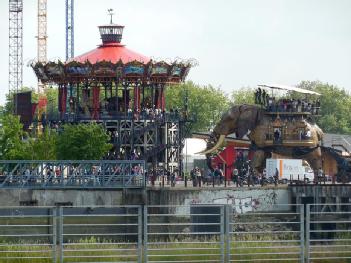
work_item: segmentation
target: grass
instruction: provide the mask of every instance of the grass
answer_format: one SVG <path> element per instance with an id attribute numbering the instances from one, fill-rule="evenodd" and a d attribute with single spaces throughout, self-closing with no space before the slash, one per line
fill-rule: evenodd
<path id="1" fill-rule="evenodd" d="M 254 259 L 258 262 L 268 262 L 275 259 L 283 259 L 283 262 L 298 262 L 300 242 L 293 242 L 286 243 L 287 240 L 294 240 L 295 236 L 278 236 L 268 235 L 264 236 L 246 235 L 245 237 L 233 239 L 230 245 L 231 259 L 240 260 L 244 262 L 249 262 Z M 148 261 L 188 261 L 202 262 L 209 259 L 220 262 L 221 258 L 220 238 L 190 238 L 170 239 L 160 242 L 151 241 L 148 245 Z M 111 240 L 101 239 L 90 237 L 73 243 L 69 242 L 65 243 L 64 248 L 65 262 L 120 262 L 137 261 L 138 247 L 136 243 L 118 243 Z M 3 242 L 0 247 L 0 262 L 13 263 L 23 263 L 32 262 L 45 263 L 52 262 L 52 255 L 53 248 L 49 245 L 34 243 L 30 246 L 26 245 L 27 241 L 14 244 L 7 243 L 7 246 Z M 350 262 L 350 259 L 342 259 L 342 257 L 351 257 L 351 251 L 337 249 L 333 252 L 341 251 L 335 254 L 327 253 L 334 250 L 329 245 L 351 245 L 351 240 L 329 242 L 324 248 L 312 250 L 317 253 L 312 255 L 315 257 L 324 257 L 337 256 L 341 259 L 314 259 L 310 262 L 339 262 L 343 263 Z M 60 247 L 57 245 L 57 262 L 59 262 L 59 255 Z M 295 258 L 295 260 L 289 260 L 289 258 Z"/>

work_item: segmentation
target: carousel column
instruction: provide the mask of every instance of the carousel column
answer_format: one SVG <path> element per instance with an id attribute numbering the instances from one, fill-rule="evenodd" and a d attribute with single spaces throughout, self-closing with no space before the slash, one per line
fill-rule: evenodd
<path id="1" fill-rule="evenodd" d="M 159 109 L 161 105 L 159 104 L 161 104 L 160 101 L 160 90 L 159 85 L 155 85 L 155 91 L 154 100 L 154 104 L 156 109 Z"/>
<path id="2" fill-rule="evenodd" d="M 99 102 L 100 96 L 100 88 L 99 86 L 95 86 L 94 88 L 93 86 L 93 110 L 92 119 L 98 120 L 99 118 L 99 110 L 100 106 Z"/>
<path id="3" fill-rule="evenodd" d="M 163 113 L 165 110 L 165 89 L 164 85 L 161 86 L 160 99 L 160 107 Z"/>
<path id="4" fill-rule="evenodd" d="M 60 86 L 59 87 L 59 92 L 58 96 L 59 96 L 58 100 L 59 102 L 59 106 L 60 116 L 61 120 L 64 119 L 64 115 L 66 111 L 67 92 L 67 85 L 65 84 Z"/>
<path id="5" fill-rule="evenodd" d="M 76 99 L 77 97 L 76 102 L 75 109 L 76 107 L 75 111 L 77 117 L 79 114 L 80 107 L 80 103 L 79 96 L 80 96 L 79 91 L 79 83 L 77 83 L 76 88 Z"/>
<path id="6" fill-rule="evenodd" d="M 118 99 L 119 101 L 118 88 L 119 84 L 117 80 L 115 83 L 115 102 L 114 102 L 115 104 L 114 109 L 115 107 L 116 117 L 119 113 L 119 103 Z"/>
<path id="7" fill-rule="evenodd" d="M 123 94 L 124 108 L 124 112 L 126 116 L 128 114 L 129 104 L 129 95 L 128 84 L 124 84 L 123 87 Z"/>
<path id="8" fill-rule="evenodd" d="M 82 86 L 82 92 L 81 109 L 81 115 L 82 113 L 84 117 L 89 117 L 90 115 L 88 103 L 89 105 L 89 101 L 88 88 L 86 85 L 84 88 Z"/>
<path id="9" fill-rule="evenodd" d="M 134 88 L 134 111 L 137 117 L 138 115 L 139 117 L 140 109 L 140 89 L 139 85 L 136 85 Z"/>

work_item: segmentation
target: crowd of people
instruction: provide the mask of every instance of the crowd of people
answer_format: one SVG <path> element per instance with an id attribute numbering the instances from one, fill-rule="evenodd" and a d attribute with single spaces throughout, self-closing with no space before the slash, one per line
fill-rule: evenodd
<path id="1" fill-rule="evenodd" d="M 282 98 L 276 99 L 275 97 L 271 96 L 263 89 L 258 88 L 255 93 L 255 103 L 263 106 L 267 111 L 272 112 L 308 112 L 314 115 L 318 115 L 320 111 L 320 101 L 321 100 L 317 99 L 313 101 L 309 101 L 306 99 L 300 99 Z"/>

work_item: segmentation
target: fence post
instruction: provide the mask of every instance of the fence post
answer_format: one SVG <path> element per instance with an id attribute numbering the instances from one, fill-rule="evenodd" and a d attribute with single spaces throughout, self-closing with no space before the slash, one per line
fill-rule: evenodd
<path id="1" fill-rule="evenodd" d="M 225 208 L 225 222 L 226 228 L 225 226 L 226 242 L 226 259 L 225 257 L 226 262 L 230 262 L 231 243 L 231 224 L 232 214 L 231 205 L 226 205 Z"/>
<path id="2" fill-rule="evenodd" d="M 306 229 L 305 233 L 306 239 L 305 237 L 306 245 L 306 261 L 304 262 L 309 263 L 310 261 L 310 228 L 310 214 L 311 204 L 307 204 L 306 211 Z"/>
<path id="3" fill-rule="evenodd" d="M 55 207 L 53 208 L 52 209 L 52 259 L 54 263 L 56 263 L 57 259 L 57 226 L 56 222 L 57 218 L 57 208 Z"/>
<path id="4" fill-rule="evenodd" d="M 63 263 L 64 261 L 64 253 L 63 236 L 63 207 L 59 206 L 61 207 L 58 207 L 59 225 L 59 238 L 60 254 L 60 258 L 59 256 L 60 263 Z"/>
<path id="5" fill-rule="evenodd" d="M 143 208 L 142 206 L 138 206 L 138 263 L 142 263 L 142 257 L 143 253 L 142 246 L 142 240 L 143 236 L 142 235 L 143 227 L 142 223 L 143 221 L 142 214 L 143 216 L 142 209 Z"/>
<path id="6" fill-rule="evenodd" d="M 299 205 L 300 215 L 300 262 L 303 263 L 305 262 L 305 234 L 304 217 L 304 205 L 302 204 Z"/>
<path id="7" fill-rule="evenodd" d="M 143 262 L 146 263 L 148 262 L 148 230 L 147 226 L 148 218 L 148 210 L 146 205 L 144 205 L 143 216 L 143 239 L 144 245 Z"/>
<path id="8" fill-rule="evenodd" d="M 225 207 L 226 206 L 222 205 L 220 207 L 220 239 L 221 257 L 221 262 L 224 263 L 225 261 L 225 224 L 224 220 L 225 212 Z"/>

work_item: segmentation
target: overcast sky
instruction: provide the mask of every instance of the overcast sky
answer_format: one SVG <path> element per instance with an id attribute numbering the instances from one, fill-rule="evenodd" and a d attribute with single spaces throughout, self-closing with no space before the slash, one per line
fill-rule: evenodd
<path id="1" fill-rule="evenodd" d="M 294 85 L 303 80 L 319 80 L 340 86 L 351 91 L 351 1 L 345 0 L 243 0 L 239 1 L 219 0 L 179 0 L 175 1 L 151 0 L 75 0 L 75 56 L 95 48 L 100 42 L 97 26 L 109 22 L 106 9 L 113 8 L 116 14 L 114 22 L 125 25 L 123 40 L 127 47 L 145 55 L 158 59 L 177 58 L 195 58 L 200 64 L 191 70 L 188 79 L 200 84 L 211 84 L 224 90 L 228 93 L 244 86 L 254 86 L 261 83 L 274 83 Z M 65 0 L 48 0 L 48 59 L 65 58 Z M 24 64 L 36 57 L 37 11 L 37 0 L 24 0 Z M 0 30 L 4 36 L 0 44 L 0 73 L 0 103 L 3 103 L 5 94 L 8 90 L 8 0 L 0 0 L 1 19 Z M 30 67 L 24 65 L 24 86 L 36 86 L 36 78 Z"/>

